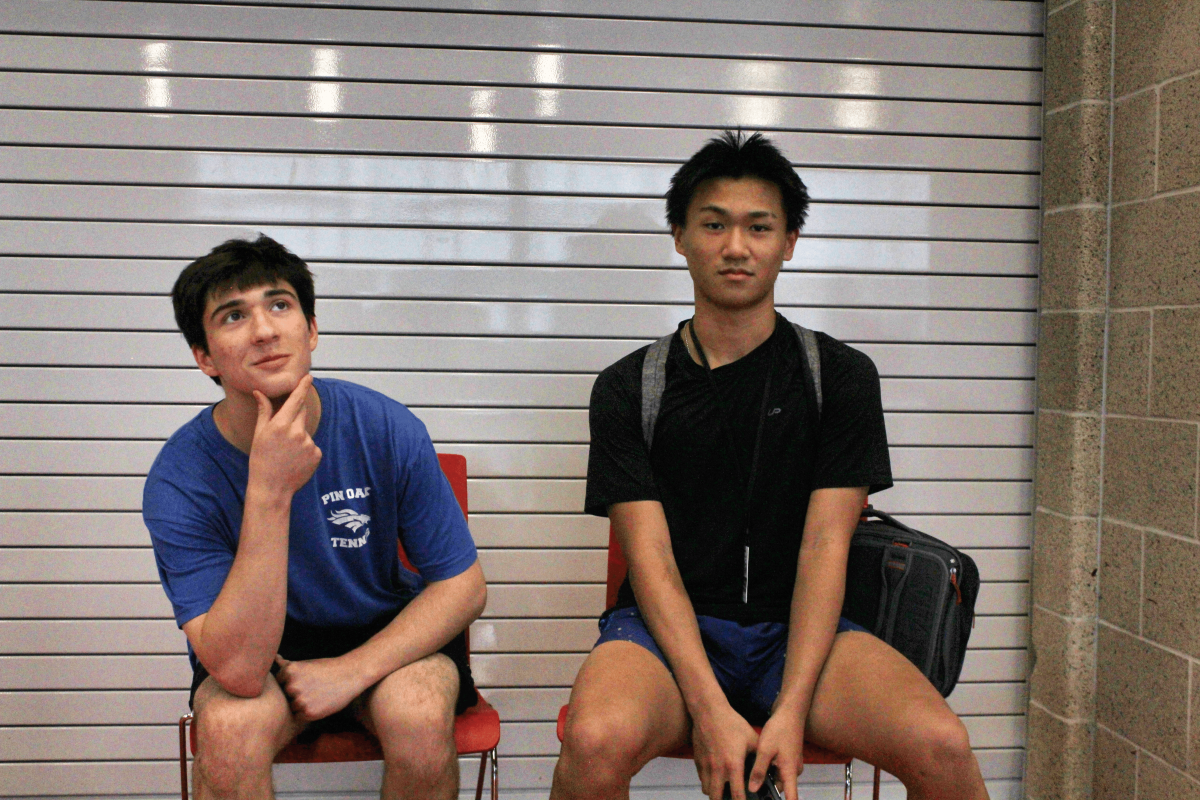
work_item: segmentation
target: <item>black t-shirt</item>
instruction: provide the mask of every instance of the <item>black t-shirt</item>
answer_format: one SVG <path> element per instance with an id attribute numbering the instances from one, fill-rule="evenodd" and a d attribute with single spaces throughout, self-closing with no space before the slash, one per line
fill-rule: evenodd
<path id="1" fill-rule="evenodd" d="M 819 332 L 823 405 L 818 425 L 813 389 L 799 340 L 790 324 L 778 314 L 774 332 L 763 344 L 739 360 L 708 372 L 689 357 L 678 330 L 671 343 L 666 364 L 666 385 L 649 455 L 644 442 L 641 421 L 641 384 L 645 347 L 606 368 L 594 383 L 590 406 L 591 439 L 585 511 L 603 517 L 612 503 L 655 499 L 663 504 L 676 562 L 696 613 L 747 623 L 770 621 L 787 622 L 801 537 L 811 491 L 821 488 L 867 486 L 873 493 L 892 485 L 878 374 L 870 357 Z M 760 418 L 763 425 L 747 531 L 746 490 Z M 628 580 L 619 591 L 617 606 L 635 604 Z M 745 545 L 750 547 L 746 603 L 742 600 Z M 771 388 L 763 413 L 768 374 Z"/>

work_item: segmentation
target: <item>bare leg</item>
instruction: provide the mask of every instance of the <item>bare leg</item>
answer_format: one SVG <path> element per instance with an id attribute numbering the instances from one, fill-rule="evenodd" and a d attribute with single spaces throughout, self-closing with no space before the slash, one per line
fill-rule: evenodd
<path id="1" fill-rule="evenodd" d="M 198 754 L 193 767 L 195 800 L 265 800 L 273 797 L 270 767 L 275 756 L 304 726 L 293 718 L 286 698 L 273 676 L 268 676 L 261 694 L 254 698 L 243 698 L 228 693 L 211 677 L 207 678 L 196 692 L 194 707 Z"/>
<path id="2" fill-rule="evenodd" d="M 903 655 L 872 635 L 860 632 L 848 632 L 837 635 L 816 687 L 806 727 L 806 739 L 835 751 L 854 755 L 897 776 L 907 788 L 909 800 L 987 800 L 987 793 L 964 726 L 928 680 Z"/>
<path id="3" fill-rule="evenodd" d="M 361 720 L 380 740 L 384 754 L 384 777 L 381 793 L 383 800 L 449 799 L 458 797 L 459 772 L 454 737 L 454 711 L 458 690 L 458 674 L 453 662 L 443 654 L 435 653 L 391 673 L 362 696 Z"/>
<path id="4" fill-rule="evenodd" d="M 594 648 L 577 675 L 571 695 L 562 748 L 555 768 L 551 800 L 619 800 L 629 797 L 630 779 L 650 760 L 690 742 L 690 723 L 680 691 L 667 668 L 643 647 L 627 641 L 611 641 Z"/>

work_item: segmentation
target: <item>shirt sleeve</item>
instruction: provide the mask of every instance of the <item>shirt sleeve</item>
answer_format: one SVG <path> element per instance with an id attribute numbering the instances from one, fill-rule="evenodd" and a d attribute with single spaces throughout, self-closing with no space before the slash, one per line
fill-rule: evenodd
<path id="1" fill-rule="evenodd" d="M 616 503 L 643 500 L 660 500 L 641 426 L 641 368 L 646 348 L 642 348 L 603 371 L 593 386 L 589 409 L 590 444 L 584 512 L 599 516 L 607 516 L 608 507 Z"/>
<path id="2" fill-rule="evenodd" d="M 143 519 L 150 533 L 160 581 L 172 606 L 177 624 L 181 627 L 193 618 L 208 612 L 221 590 L 232 566 L 236 550 L 230 539 L 230 533 L 221 530 L 217 520 L 221 517 L 214 511 L 208 512 L 193 498 L 168 481 L 156 479 L 152 471 L 145 486 L 143 504 Z"/>
<path id="3" fill-rule="evenodd" d="M 871 493 L 893 486 L 878 372 L 871 359 L 861 352 L 821 334 L 822 381 L 823 401 L 819 442 L 816 454 L 813 489 L 867 486 Z"/>
<path id="4" fill-rule="evenodd" d="M 477 551 L 466 522 L 448 480 L 442 470 L 425 426 L 413 416 L 414 425 L 397 434 L 397 519 L 400 538 L 407 556 L 424 581 L 439 581 L 454 577 L 464 572 L 474 564 L 477 558 Z"/>

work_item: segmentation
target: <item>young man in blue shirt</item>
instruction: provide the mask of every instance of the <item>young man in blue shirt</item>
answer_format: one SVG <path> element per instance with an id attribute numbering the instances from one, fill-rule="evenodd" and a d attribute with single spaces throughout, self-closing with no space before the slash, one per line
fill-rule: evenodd
<path id="1" fill-rule="evenodd" d="M 593 389 L 586 511 L 608 517 L 630 567 L 614 609 L 601 617 L 601 637 L 576 677 L 551 796 L 554 800 L 629 798 L 630 778 L 652 759 L 691 744 L 705 795 L 719 800 L 727 786 L 734 800 L 744 800 L 744 756 L 756 753 L 748 787 L 757 791 L 773 763 L 787 800 L 795 800 L 805 737 L 831 750 L 865 759 L 902 778 L 912 800 L 985 800 L 987 794 L 964 727 L 932 685 L 905 657 L 852 622 L 841 618 L 849 544 L 867 494 L 892 485 L 877 370 L 866 355 L 819 333 L 821 406 L 797 332 L 774 308 L 774 285 L 784 262 L 791 259 L 808 203 L 806 189 L 784 156 L 765 137 L 727 134 L 703 147 L 675 174 L 667 199 L 667 220 L 694 282 L 695 316 L 679 326 L 666 354 L 660 408 L 648 437 L 642 414 L 644 347 L 601 372 Z"/>
<path id="2" fill-rule="evenodd" d="M 271 764 L 276 753 L 296 736 L 361 723 L 378 736 L 384 752 L 383 798 L 456 798 L 459 772 L 453 736 L 453 716 L 476 701 L 462 633 L 484 608 L 487 591 L 473 542 L 423 425 L 404 406 L 362 386 L 310 376 L 311 355 L 318 342 L 312 275 L 303 261 L 264 235 L 255 241 L 230 240 L 183 270 L 172 291 L 175 314 L 200 370 L 220 384 L 226 396 L 175 433 L 165 445 L 147 477 L 143 507 L 163 585 L 188 642 L 195 675 L 191 690 L 199 748 L 193 771 L 197 800 L 272 797 Z M 419 576 L 401 565 L 396 541 L 402 543 Z"/>

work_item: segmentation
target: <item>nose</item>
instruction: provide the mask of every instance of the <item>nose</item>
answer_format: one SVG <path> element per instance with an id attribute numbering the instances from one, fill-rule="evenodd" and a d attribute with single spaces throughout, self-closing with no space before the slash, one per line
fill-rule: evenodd
<path id="1" fill-rule="evenodd" d="M 253 337 L 256 342 L 269 341 L 277 337 L 278 333 L 274 325 L 274 321 L 269 313 L 265 309 L 257 308 L 251 313 Z"/>
<path id="2" fill-rule="evenodd" d="M 728 235 L 725 242 L 724 257 L 730 260 L 743 260 L 749 256 L 748 241 L 745 233 L 740 226 L 733 225 L 728 228 Z"/>

